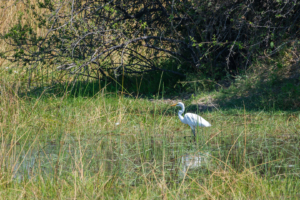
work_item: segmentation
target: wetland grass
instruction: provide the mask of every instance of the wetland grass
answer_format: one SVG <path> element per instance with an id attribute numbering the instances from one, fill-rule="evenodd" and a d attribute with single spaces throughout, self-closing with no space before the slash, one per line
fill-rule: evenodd
<path id="1" fill-rule="evenodd" d="M 51 199 L 55 198 L 64 199 L 70 198 L 85 199 L 154 199 L 158 198 L 169 199 L 237 199 L 298 198 L 300 189 L 299 138 L 299 127 L 300 117 L 299 113 L 283 112 L 246 111 L 242 109 L 228 110 L 214 110 L 200 114 L 211 123 L 213 127 L 197 129 L 197 143 L 183 137 L 191 135 L 190 128 L 179 121 L 176 110 L 165 103 L 121 96 L 100 92 L 91 97 L 59 97 L 44 94 L 38 98 L 22 98 L 8 91 L 1 91 L 1 117 L 0 192 L 1 199 Z M 190 160 L 200 154 L 206 156 L 202 164 Z M 189 160 L 193 165 L 185 165 L 183 161 Z"/>

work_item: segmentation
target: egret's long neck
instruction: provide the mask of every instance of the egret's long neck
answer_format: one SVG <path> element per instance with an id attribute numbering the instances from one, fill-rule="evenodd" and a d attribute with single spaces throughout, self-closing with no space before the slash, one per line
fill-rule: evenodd
<path id="1" fill-rule="evenodd" d="M 185 123 L 184 118 L 182 115 L 184 113 L 185 107 L 184 106 L 180 106 L 182 109 L 178 111 L 178 116 L 182 123 Z"/>

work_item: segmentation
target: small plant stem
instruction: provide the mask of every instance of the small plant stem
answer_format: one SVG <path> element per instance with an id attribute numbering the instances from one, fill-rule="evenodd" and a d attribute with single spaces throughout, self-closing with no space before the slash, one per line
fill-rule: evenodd
<path id="1" fill-rule="evenodd" d="M 244 148 L 243 159 L 244 169 L 246 166 L 246 157 L 245 159 L 246 155 L 246 149 L 247 135 L 247 124 L 246 117 L 245 104 L 244 106 L 244 134 L 245 132 L 244 137 Z"/>

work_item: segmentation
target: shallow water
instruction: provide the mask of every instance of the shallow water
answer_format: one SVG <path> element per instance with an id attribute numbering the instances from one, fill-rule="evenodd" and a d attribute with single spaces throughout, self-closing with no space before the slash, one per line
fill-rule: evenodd
<path id="1" fill-rule="evenodd" d="M 14 156 L 10 156 L 9 164 L 13 171 L 13 178 L 18 181 L 28 179 L 35 180 L 38 175 L 42 175 L 45 178 L 52 178 L 63 175 L 67 176 L 76 171 L 82 176 L 92 176 L 100 172 L 108 176 L 116 175 L 121 176 L 129 184 L 138 184 L 142 174 L 147 174 L 149 177 L 154 179 L 157 174 L 164 174 L 168 181 L 175 181 L 184 177 L 206 175 L 220 167 L 224 168 L 228 165 L 232 170 L 241 171 L 246 168 L 250 168 L 263 176 L 274 176 L 282 174 L 300 174 L 299 151 L 299 140 L 296 136 L 285 138 L 247 138 L 246 147 L 242 137 L 232 139 L 232 136 L 215 138 L 206 144 L 179 137 L 165 137 L 144 139 L 148 137 L 123 137 L 119 135 L 111 135 L 108 137 L 101 137 L 97 139 L 86 139 L 74 138 L 70 136 L 66 137 L 63 142 L 50 141 L 42 145 L 34 145 L 26 150 L 20 145 L 15 147 Z"/>

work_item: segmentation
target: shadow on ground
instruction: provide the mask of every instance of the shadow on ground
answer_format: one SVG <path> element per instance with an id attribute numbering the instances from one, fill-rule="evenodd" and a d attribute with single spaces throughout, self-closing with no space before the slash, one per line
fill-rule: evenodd
<path id="1" fill-rule="evenodd" d="M 214 99 L 214 103 L 218 105 L 220 109 L 224 110 L 233 109 L 244 109 L 248 111 L 256 111 L 260 110 L 269 111 L 300 111 L 300 83 L 299 79 L 282 79 L 279 81 L 272 81 L 272 80 L 261 82 L 255 85 L 244 86 L 240 85 L 238 86 L 233 84 L 229 89 L 223 90 L 218 93 L 216 98 Z"/>
<path id="2" fill-rule="evenodd" d="M 229 88 L 221 90 L 215 94 L 210 104 L 198 103 L 186 103 L 186 112 L 200 113 L 207 112 L 211 112 L 217 110 L 229 110 L 244 109 L 248 111 L 279 111 L 300 111 L 300 79 L 292 79 L 273 79 L 277 81 L 270 80 L 254 84 L 239 84 L 234 83 Z M 61 97 L 64 96 L 67 91 L 69 97 L 92 97 L 98 93 L 103 92 L 108 95 L 115 96 L 120 95 L 122 91 L 121 87 L 112 82 L 105 84 L 106 83 L 79 81 L 74 84 L 57 84 L 30 88 L 32 89 L 25 92 L 19 92 L 19 97 L 39 98 L 42 94 L 44 99 L 51 96 Z M 187 102 L 191 100 L 191 94 L 181 93 L 177 91 L 176 95 L 172 93 L 164 93 L 164 98 L 157 99 L 153 93 L 139 93 L 137 98 L 147 99 L 155 103 L 163 105 L 158 108 L 160 113 L 167 115 L 173 115 L 177 113 L 178 109 L 170 108 L 169 105 L 182 101 Z M 129 93 L 123 91 L 124 96 L 128 98 L 136 98 L 137 94 L 136 92 Z M 154 108 L 151 113 L 158 112 Z"/>

